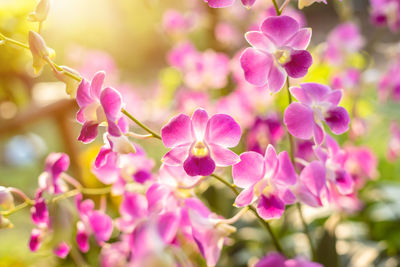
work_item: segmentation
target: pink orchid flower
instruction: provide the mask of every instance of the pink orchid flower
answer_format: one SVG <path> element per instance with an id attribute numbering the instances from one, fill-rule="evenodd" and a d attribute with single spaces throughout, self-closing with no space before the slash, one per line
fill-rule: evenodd
<path id="1" fill-rule="evenodd" d="M 36 252 L 40 247 L 41 246 L 44 233 L 43 229 L 33 228 L 35 229 L 32 229 L 29 242 L 29 248 L 32 252 Z"/>
<path id="2" fill-rule="evenodd" d="M 260 117 L 256 117 L 255 121 L 249 130 L 246 137 L 246 146 L 249 151 L 254 151 L 263 154 L 269 144 L 274 145 L 278 144 L 276 143 L 281 140 L 285 134 L 285 130 L 279 117 L 275 113 L 271 113 L 265 118 Z"/>
<path id="3" fill-rule="evenodd" d="M 391 63 L 387 72 L 387 73 L 382 76 L 379 82 L 378 87 L 379 100 L 383 102 L 387 101 L 389 99 L 396 101 L 400 101 L 400 78 L 398 74 L 400 70 L 400 58 L 398 58 L 392 63 Z"/>
<path id="4" fill-rule="evenodd" d="M 371 8 L 371 22 L 377 26 L 383 26 L 387 25 L 392 32 L 397 32 L 400 28 L 400 19 L 399 15 L 400 11 L 400 0 L 370 0 Z"/>
<path id="5" fill-rule="evenodd" d="M 45 171 L 38 177 L 39 183 L 39 187 L 43 190 L 51 194 L 59 194 L 67 190 L 67 186 L 64 181 L 59 176 L 68 169 L 70 162 L 69 156 L 64 153 L 50 153 L 46 159 L 45 164 Z"/>
<path id="6" fill-rule="evenodd" d="M 65 242 L 62 242 L 56 246 L 53 251 L 54 254 L 58 257 L 64 259 L 69 253 L 70 249 L 69 245 Z"/>
<path id="7" fill-rule="evenodd" d="M 171 119 L 162 129 L 161 133 L 163 142 L 166 147 L 172 148 L 163 158 L 163 162 L 167 165 L 177 166 L 182 165 L 188 175 L 193 176 L 201 175 L 206 176 L 211 175 L 217 165 L 222 167 L 233 165 L 239 161 L 239 157 L 233 152 L 227 148 L 236 146 L 240 142 L 241 132 L 240 127 L 231 116 L 223 114 L 217 114 L 209 118 L 207 112 L 202 109 L 197 109 L 193 114 L 191 118 L 187 115 L 181 114 Z"/>
<path id="8" fill-rule="evenodd" d="M 335 27 L 329 34 L 327 38 L 327 42 L 324 57 L 330 63 L 338 65 L 344 63 L 348 55 L 358 52 L 362 48 L 365 43 L 365 39 L 361 35 L 359 27 L 355 23 L 351 22 L 346 22 Z"/>
<path id="9" fill-rule="evenodd" d="M 309 139 L 313 137 L 316 144 L 319 145 L 324 141 L 325 135 L 322 123 L 325 121 L 333 133 L 337 134 L 341 134 L 347 131 L 349 127 L 350 119 L 346 110 L 342 107 L 337 107 L 342 97 L 342 91 L 338 90 L 332 90 L 327 86 L 315 83 L 306 83 L 299 86 L 290 88 L 291 94 L 301 102 L 295 103 L 291 103 L 286 109 L 284 113 L 284 121 L 290 133 L 294 136 L 301 139 Z"/>
<path id="10" fill-rule="evenodd" d="M 247 48 L 243 53 L 240 59 L 246 80 L 250 83 L 257 86 L 263 86 L 267 85 L 270 91 L 277 92 L 284 86 L 287 76 L 294 78 L 299 78 L 305 76 L 312 63 L 312 58 L 310 53 L 305 50 L 308 46 L 311 36 L 311 28 L 300 28 L 298 22 L 294 19 L 288 16 L 279 16 L 277 17 L 269 17 L 261 24 L 260 31 L 253 31 L 247 32 L 245 36 L 247 41 L 252 45 L 252 48 Z"/>
<path id="11" fill-rule="evenodd" d="M 121 109 L 123 107 L 122 98 L 119 92 L 114 89 L 109 87 L 102 89 L 102 85 L 105 77 L 105 73 L 100 71 L 95 74 L 90 84 L 84 78 L 81 82 L 77 90 L 77 102 L 80 108 L 77 114 L 77 121 L 83 125 L 80 135 L 77 139 L 85 143 L 90 143 L 96 138 L 98 131 L 98 125 L 108 125 L 108 133 L 112 136 L 121 136 L 121 130 L 117 123 L 122 116 Z"/>
<path id="12" fill-rule="evenodd" d="M 297 185 L 295 187 L 294 191 L 298 199 L 303 203 L 308 205 L 312 207 L 319 207 L 323 206 L 322 198 L 328 194 L 326 183 L 326 169 L 323 163 L 319 161 L 312 161 L 306 166 L 304 168 L 300 173 Z"/>
<path id="13" fill-rule="evenodd" d="M 390 127 L 390 138 L 388 144 L 388 146 L 387 157 L 389 161 L 393 162 L 400 157 L 400 128 L 397 123 L 392 123 Z"/>
<path id="14" fill-rule="evenodd" d="M 261 154 L 254 152 L 245 152 L 240 155 L 241 161 L 232 167 L 232 172 L 234 184 L 239 187 L 244 189 L 235 200 L 235 204 L 240 207 L 249 205 L 257 201 L 257 210 L 261 217 L 267 219 L 280 218 L 284 212 L 286 204 L 293 204 L 295 201 L 295 197 L 288 187 L 294 185 L 297 179 L 295 171 L 286 151 L 282 151 L 278 156 L 273 146 L 269 145 L 266 150 L 264 158 Z"/>
<path id="15" fill-rule="evenodd" d="M 185 206 L 187 207 L 190 221 L 192 226 L 192 235 L 201 253 L 206 260 L 207 266 L 215 266 L 218 260 L 226 238 L 231 234 L 236 231 L 236 228 L 224 222 L 223 218 L 209 211 L 209 209 L 200 201 L 194 201 L 191 199 L 186 199 Z"/>
<path id="16" fill-rule="evenodd" d="M 325 164 L 326 172 L 327 185 L 330 191 L 332 191 L 334 186 L 340 194 L 347 195 L 353 193 L 354 185 L 353 179 L 349 173 L 344 169 L 347 158 L 347 155 L 345 151 L 341 149 L 336 141 L 328 135 L 326 137 L 326 148 L 318 147 L 315 148 L 315 152 L 320 161 Z"/>
<path id="17" fill-rule="evenodd" d="M 276 252 L 270 252 L 270 253 L 256 263 L 254 267 L 322 267 L 322 265 L 321 264 L 309 261 L 300 257 L 296 257 L 295 259 L 287 259 L 282 255 Z"/>
<path id="18" fill-rule="evenodd" d="M 32 220 L 36 226 L 37 225 L 40 228 L 46 228 L 50 226 L 50 220 L 49 213 L 47 207 L 46 200 L 42 197 L 43 191 L 39 189 L 36 193 L 33 207 L 31 209 L 31 216 Z"/>
<path id="19" fill-rule="evenodd" d="M 205 0 L 203 1 L 207 2 L 210 7 L 215 8 L 222 8 L 232 6 L 235 0 Z M 241 0 L 241 1 L 243 5 L 244 6 L 248 8 L 252 7 L 255 4 L 256 0 Z"/>
<path id="20" fill-rule="evenodd" d="M 110 239 L 113 229 L 113 222 L 111 218 L 106 214 L 102 211 L 98 210 L 94 210 L 94 203 L 91 199 L 87 199 L 82 202 L 82 195 L 76 195 L 76 203 L 80 218 L 80 219 L 77 223 L 77 232 L 76 239 L 79 249 L 83 252 L 87 252 L 89 249 L 89 239 L 90 235 L 94 235 L 95 239 L 99 245 L 103 245 L 107 241 Z"/>

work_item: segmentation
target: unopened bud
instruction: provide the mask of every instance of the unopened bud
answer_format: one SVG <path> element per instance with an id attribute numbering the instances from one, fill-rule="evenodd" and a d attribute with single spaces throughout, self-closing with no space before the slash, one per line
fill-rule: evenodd
<path id="1" fill-rule="evenodd" d="M 42 22 L 47 19 L 50 7 L 50 0 L 40 0 L 38 4 L 35 9 L 36 10 L 28 15 L 28 20 L 31 21 L 38 22 Z"/>
<path id="2" fill-rule="evenodd" d="M 13 224 L 6 218 L 0 215 L 0 229 L 8 228 L 12 228 L 13 226 Z"/>
<path id="3" fill-rule="evenodd" d="M 256 0 L 241 0 L 242 4 L 247 8 L 251 8 L 254 4 Z"/>
<path id="4" fill-rule="evenodd" d="M 6 187 L 0 186 L 0 207 L 1 207 L 7 210 L 13 208 L 14 206 L 14 199 L 10 191 Z"/>
<path id="5" fill-rule="evenodd" d="M 38 33 L 31 31 L 29 33 L 29 47 L 33 57 L 33 64 L 34 72 L 35 74 L 39 74 L 46 63 L 46 61 L 50 60 L 50 59 L 54 58 L 55 54 L 54 50 L 50 48 L 47 47 L 45 41 Z"/>

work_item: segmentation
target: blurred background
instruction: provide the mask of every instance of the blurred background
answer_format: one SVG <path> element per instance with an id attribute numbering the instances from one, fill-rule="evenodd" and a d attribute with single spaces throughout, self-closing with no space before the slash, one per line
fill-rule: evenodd
<path id="1" fill-rule="evenodd" d="M 211 9 L 201 0 L 54 0 L 41 33 L 49 47 L 56 51 L 55 63 L 75 68 L 85 77 L 90 79 L 97 70 L 105 70 L 108 74 L 106 83 L 121 91 L 124 96 L 128 110 L 138 118 L 152 125 L 157 131 L 175 112 L 173 108 L 176 104 L 177 90 L 182 83 L 179 71 L 168 66 L 166 54 L 180 41 L 189 38 L 200 52 L 209 48 L 226 53 L 231 60 L 239 50 L 247 46 L 242 35 L 260 15 L 245 9 L 238 3 L 230 9 L 219 10 Z M 307 25 L 313 29 L 311 48 L 317 51 L 331 30 L 340 23 L 351 19 L 358 24 L 367 44 L 354 63 L 361 69 L 368 67 L 368 71 L 363 73 L 362 97 L 358 101 L 358 111 L 360 118 L 368 120 L 369 130 L 354 142 L 371 148 L 378 160 L 379 179 L 368 182 L 361 191 L 360 197 L 366 206 L 357 213 L 344 215 L 346 220 L 333 228 L 336 234 L 332 234 L 326 224 L 335 223 L 334 219 L 328 220 L 329 211 L 306 211 L 306 217 L 315 233 L 319 244 L 318 251 L 328 266 L 400 266 L 400 161 L 390 162 L 386 159 L 390 120 L 400 120 L 400 108 L 398 102 L 380 105 L 377 100 L 377 81 L 388 65 L 388 44 L 400 42 L 400 35 L 383 28 L 376 28 L 371 25 L 369 17 L 369 0 L 343 0 L 343 3 L 330 0 L 328 5 L 315 4 L 303 10 Z M 75 122 L 76 105 L 65 92 L 65 84 L 56 80 L 48 65 L 38 78 L 33 75 L 30 51 L 14 46 L 0 45 L 0 185 L 21 188 L 32 197 L 37 186 L 37 178 L 43 169 L 44 159 L 50 151 L 65 152 L 71 157 L 71 167 L 69 172 L 89 187 L 101 186 L 90 172 L 91 163 L 102 144 L 101 138 L 89 145 L 82 145 L 77 140 L 81 126 Z M 27 244 L 32 227 L 28 209 L 11 216 L 15 228 L 0 230 L 0 266 L 73 266 L 77 263 L 70 259 L 59 261 L 49 252 L 30 253 Z M 37 24 L 27 21 L 27 17 L 37 4 L 35 0 L 0 0 L 0 33 L 27 44 L 27 34 L 29 30 L 37 30 Z M 244 240 L 226 248 L 227 252 L 221 260 L 220 266 L 230 266 L 233 261 L 239 266 L 246 266 L 246 260 L 253 255 L 264 256 L 257 245 L 261 241 L 256 229 L 245 227 L 236 234 Z M 164 13 L 170 9 L 176 9 L 191 18 L 191 30 L 184 35 L 167 32 L 165 28 Z M 294 251 L 301 252 L 305 239 L 291 223 L 290 211 L 284 222 L 278 221 L 273 224 L 280 232 L 285 244 L 293 247 Z M 232 214 L 231 202 L 218 203 L 219 186 L 213 186 L 204 191 L 204 198 L 212 204 L 215 211 L 227 216 Z M 66 219 L 75 217 L 67 200 L 57 209 L 62 235 L 73 235 Z M 239 37 L 235 39 L 225 39 L 215 37 L 215 27 L 223 22 L 233 24 Z M 160 144 L 145 141 L 140 143 L 157 163 L 165 151 Z M 323 82 L 330 76 L 329 71 L 322 68 L 311 73 L 307 79 L 317 79 Z M 234 81 L 230 75 L 227 87 L 212 93 L 212 97 L 217 98 L 232 90 Z M 94 248 L 88 255 L 77 255 L 73 257 L 84 257 L 93 266 L 97 265 L 97 252 Z M 346 107 L 351 108 L 355 99 L 348 97 L 345 101 Z M 344 143 L 348 135 L 339 137 L 339 142 Z M 160 115 L 160 110 L 168 110 L 167 115 Z M 266 9 L 271 4 L 263 0 Z M 233 198 L 227 193 L 227 198 Z"/>

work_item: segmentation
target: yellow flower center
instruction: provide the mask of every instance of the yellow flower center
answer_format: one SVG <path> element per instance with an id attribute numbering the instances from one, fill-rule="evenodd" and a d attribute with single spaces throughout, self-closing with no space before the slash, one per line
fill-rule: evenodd
<path id="1" fill-rule="evenodd" d="M 275 56 L 279 64 L 283 65 L 290 61 L 290 51 L 285 49 L 280 49 L 275 52 Z"/>
<path id="2" fill-rule="evenodd" d="M 192 154 L 197 157 L 203 157 L 207 156 L 209 152 L 208 149 L 205 144 L 201 141 L 197 141 L 193 147 L 192 148 Z"/>

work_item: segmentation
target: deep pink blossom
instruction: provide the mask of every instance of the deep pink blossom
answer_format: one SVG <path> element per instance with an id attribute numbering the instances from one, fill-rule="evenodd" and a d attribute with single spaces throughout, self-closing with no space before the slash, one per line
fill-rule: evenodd
<path id="1" fill-rule="evenodd" d="M 105 184 L 109 184 L 113 186 L 112 190 L 114 194 L 119 195 L 123 193 L 126 184 L 134 181 L 138 183 L 143 184 L 152 179 L 151 171 L 155 164 L 152 159 L 148 158 L 144 150 L 140 146 L 136 145 L 135 146 L 136 153 L 120 154 L 103 147 L 100 151 L 92 167 L 92 171 L 101 182 Z"/>
<path id="2" fill-rule="evenodd" d="M 31 216 L 33 223 L 39 227 L 40 228 L 45 228 L 49 227 L 50 223 L 49 213 L 47 207 L 46 200 L 42 197 L 43 191 L 39 190 L 36 193 L 33 207 L 31 209 Z"/>
<path id="3" fill-rule="evenodd" d="M 236 199 L 235 204 L 240 207 L 249 205 L 257 201 L 257 210 L 261 217 L 265 219 L 280 218 L 284 212 L 286 204 L 293 204 L 295 201 L 295 197 L 288 187 L 296 183 L 296 174 L 287 152 L 283 151 L 278 156 L 272 145 L 269 145 L 266 150 L 264 158 L 261 154 L 254 152 L 245 152 L 240 155 L 240 162 L 233 166 L 232 170 L 233 180 L 235 185 L 244 189 Z"/>
<path id="4" fill-rule="evenodd" d="M 389 99 L 396 101 L 400 101 L 400 77 L 398 74 L 400 70 L 400 58 L 395 60 L 390 64 L 388 71 L 381 77 L 378 86 L 379 101 L 385 102 Z"/>
<path id="5" fill-rule="evenodd" d="M 334 75 L 331 80 L 332 89 L 344 89 L 349 91 L 352 92 L 356 91 L 359 84 L 360 84 L 361 78 L 361 74 L 360 70 L 354 68 L 350 68 L 348 69 L 347 69 L 342 72 L 335 74 Z"/>
<path id="6" fill-rule="evenodd" d="M 255 265 L 255 267 L 323 267 L 321 264 L 309 261 L 305 259 L 300 257 L 296 257 L 295 259 L 287 259 L 282 255 L 276 252 L 269 252 L 265 257 L 258 261 Z"/>
<path id="7" fill-rule="evenodd" d="M 64 259 L 65 258 L 66 258 L 69 253 L 70 249 L 69 245 L 65 242 L 62 242 L 56 246 L 53 250 L 53 253 L 60 258 Z"/>
<path id="8" fill-rule="evenodd" d="M 247 134 L 246 141 L 246 146 L 249 151 L 254 151 L 263 154 L 267 148 L 268 144 L 275 146 L 283 137 L 285 133 L 285 130 L 283 126 L 281 121 L 277 115 L 277 114 L 272 113 L 265 118 L 260 117 L 256 117 L 254 124 L 252 125 Z"/>
<path id="9" fill-rule="evenodd" d="M 390 138 L 388 144 L 387 157 L 389 161 L 393 162 L 399 158 L 400 156 L 400 129 L 398 125 L 398 124 L 392 122 L 392 123 L 390 127 Z"/>
<path id="10" fill-rule="evenodd" d="M 253 48 L 247 48 L 243 53 L 240 60 L 247 81 L 252 84 L 258 86 L 262 86 L 267 85 L 270 91 L 277 92 L 284 86 L 287 76 L 295 78 L 299 78 L 305 76 L 312 63 L 312 58 L 310 53 L 305 50 L 308 46 L 311 36 L 311 28 L 300 28 L 298 22 L 294 19 L 288 16 L 281 16 L 277 17 L 269 17 L 261 24 L 260 31 L 251 31 L 246 33 L 246 38 Z"/>
<path id="11" fill-rule="evenodd" d="M 44 233 L 42 229 L 34 228 L 31 232 L 29 244 L 29 248 L 32 252 L 36 252 L 40 247 L 42 242 L 43 235 Z"/>
<path id="12" fill-rule="evenodd" d="M 90 84 L 87 80 L 83 79 L 80 84 L 77 90 L 77 102 L 80 108 L 77 114 L 77 121 L 83 125 L 80 135 L 77 139 L 85 143 L 92 142 L 97 136 L 99 124 L 100 125 L 106 124 L 108 129 L 108 133 L 113 136 L 121 136 L 121 130 L 118 124 L 118 120 L 120 120 L 122 116 L 121 109 L 123 106 L 122 99 L 120 93 L 113 88 L 109 87 L 103 89 L 102 86 L 105 76 L 105 72 L 97 72 L 93 78 Z"/>
<path id="13" fill-rule="evenodd" d="M 234 3 L 235 0 L 205 0 L 203 1 L 207 2 L 210 7 L 215 8 L 222 8 L 230 6 Z M 248 8 L 252 7 L 256 1 L 257 0 L 241 0 L 241 1 L 243 5 L 244 6 Z"/>
<path id="14" fill-rule="evenodd" d="M 358 52 L 363 47 L 365 43 L 365 39 L 361 35 L 359 27 L 355 23 L 351 22 L 346 22 L 335 27 L 329 34 L 327 38 L 326 48 L 325 50 L 324 57 L 329 63 L 338 65 L 344 63 L 348 55 Z"/>
<path id="15" fill-rule="evenodd" d="M 216 166 L 229 166 L 238 162 L 239 158 L 236 154 L 227 148 L 236 146 L 240 140 L 241 134 L 240 126 L 230 116 L 223 114 L 216 114 L 209 118 L 207 112 L 202 109 L 197 109 L 191 118 L 187 115 L 181 114 L 171 119 L 162 129 L 161 133 L 163 142 L 165 146 L 172 149 L 163 157 L 163 162 L 167 165 L 177 166 L 182 165 L 187 173 L 191 176 L 201 175 L 206 176 L 212 174 Z"/>
<path id="16" fill-rule="evenodd" d="M 315 144 L 320 145 L 324 141 L 325 133 L 323 126 L 323 121 L 327 124 L 333 133 L 337 134 L 341 134 L 347 131 L 349 127 L 350 119 L 347 111 L 342 107 L 337 107 L 342 97 L 342 91 L 338 90 L 332 90 L 327 86 L 315 83 L 306 83 L 299 86 L 290 88 L 291 94 L 301 102 L 295 103 L 291 103 L 286 109 L 284 113 L 284 121 L 287 126 L 289 132 L 296 137 L 302 139 L 309 139 L 314 136 Z"/>
<path id="17" fill-rule="evenodd" d="M 326 177 L 326 169 L 323 163 L 319 161 L 312 161 L 301 171 L 298 182 L 296 186 L 295 193 L 299 200 L 304 203 L 310 206 L 314 207 L 318 207 L 323 206 L 322 198 L 327 196 Z"/>
<path id="18" fill-rule="evenodd" d="M 39 187 L 43 190 L 51 194 L 58 194 L 66 191 L 67 189 L 65 182 L 59 176 L 68 169 L 70 162 L 69 156 L 64 153 L 50 153 L 46 159 L 45 164 L 45 170 L 39 177 Z"/>
<path id="19" fill-rule="evenodd" d="M 188 209 L 190 221 L 192 226 L 192 235 L 201 253 L 206 260 L 207 266 L 215 266 L 218 261 L 225 239 L 227 236 L 236 231 L 236 228 L 224 222 L 222 217 L 220 217 L 210 211 L 204 204 L 199 201 L 193 201 L 189 198 L 185 204 Z"/>
<path id="20" fill-rule="evenodd" d="M 388 26 L 391 31 L 394 32 L 398 31 L 400 28 L 400 0 L 370 0 L 371 8 L 371 22 L 377 26 Z"/>
<path id="21" fill-rule="evenodd" d="M 94 210 L 94 203 L 91 199 L 87 199 L 82 202 L 82 195 L 77 195 L 76 200 L 76 204 L 80 219 L 77 223 L 77 232 L 76 239 L 79 249 L 83 252 L 87 252 L 89 249 L 89 237 L 93 235 L 98 244 L 102 245 L 110 239 L 113 229 L 113 222 L 111 218 L 101 210 Z"/>

